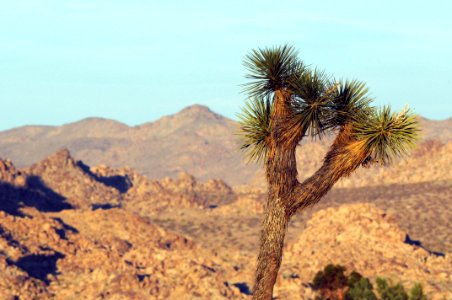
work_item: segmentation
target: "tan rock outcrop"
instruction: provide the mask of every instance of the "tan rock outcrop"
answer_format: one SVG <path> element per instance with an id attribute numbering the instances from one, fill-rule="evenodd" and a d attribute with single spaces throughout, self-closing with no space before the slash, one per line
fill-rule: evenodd
<path id="1" fill-rule="evenodd" d="M 323 210 L 315 213 L 308 223 L 308 227 L 294 244 L 288 246 L 284 256 L 283 274 L 295 274 L 300 277 L 295 285 L 303 286 L 299 283 L 311 280 L 317 272 L 329 264 L 339 264 L 345 266 L 349 271 L 356 270 L 365 276 L 374 279 L 377 275 L 402 282 L 406 287 L 410 287 L 416 282 L 421 282 L 430 299 L 443 299 L 443 297 L 452 297 L 452 256 L 448 254 L 437 255 L 421 247 L 408 243 L 406 233 L 402 231 L 394 218 L 383 211 L 370 204 L 353 204 Z M 284 283 L 277 288 L 285 289 Z"/>
<path id="2" fill-rule="evenodd" d="M 207 299 L 240 299 L 240 292 L 224 284 L 227 280 L 226 271 L 220 259 L 200 248 L 192 241 L 186 238 L 166 231 L 133 214 L 120 209 L 88 211 L 84 210 L 71 210 L 45 215 L 33 209 L 26 209 L 27 218 L 19 218 L 0 212 L 0 273 L 8 275 L 0 277 L 0 298 L 17 296 L 21 299 L 31 299 L 36 296 L 45 299 L 97 299 L 104 297 L 111 299 L 181 299 L 185 297 Z"/>
<path id="3" fill-rule="evenodd" d="M 165 178 L 161 180 L 151 180 L 137 173 L 130 175 L 132 186 L 125 196 L 124 206 L 129 209 L 142 214 L 147 214 L 146 210 L 160 210 L 172 207 L 185 208 L 205 208 L 214 207 L 232 202 L 236 196 L 230 187 L 221 180 L 210 180 L 204 183 L 199 183 L 192 175 L 182 172 L 178 179 Z"/>
<path id="4" fill-rule="evenodd" d="M 63 149 L 52 155 L 40 162 L 26 169 L 25 172 L 29 177 L 33 176 L 39 179 L 47 187 L 57 193 L 73 206 L 81 208 L 89 208 L 93 205 L 101 205 L 103 204 L 118 205 L 121 199 L 120 192 L 114 188 L 103 184 L 94 178 L 89 169 L 83 162 L 77 161 L 72 157 L 67 149 Z"/>

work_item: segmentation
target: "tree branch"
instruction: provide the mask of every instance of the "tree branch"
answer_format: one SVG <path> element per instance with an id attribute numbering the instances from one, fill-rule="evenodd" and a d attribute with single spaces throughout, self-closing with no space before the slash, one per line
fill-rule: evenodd
<path id="1" fill-rule="evenodd" d="M 290 197 L 289 203 L 287 210 L 290 216 L 294 215 L 299 209 L 316 204 L 333 186 L 339 179 L 349 175 L 365 162 L 369 154 L 365 149 L 363 142 L 355 140 L 352 136 L 352 128 L 349 123 L 341 128 L 336 138 L 325 157 L 322 166 L 310 177 L 301 183 L 296 184 Z"/>

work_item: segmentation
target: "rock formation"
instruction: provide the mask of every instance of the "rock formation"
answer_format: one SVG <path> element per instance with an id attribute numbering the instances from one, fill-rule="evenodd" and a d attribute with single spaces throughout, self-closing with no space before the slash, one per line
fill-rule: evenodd
<path id="1" fill-rule="evenodd" d="M 235 192 L 221 180 L 198 181 L 188 173 L 181 173 L 178 179 L 151 180 L 130 168 L 115 169 L 106 166 L 90 167 L 72 157 L 65 149 L 26 169 L 18 169 L 9 160 L 0 160 L 0 275 L 0 299 L 246 299 L 250 297 L 259 225 L 265 195 L 250 190 L 240 193 Z M 410 237 L 400 226 L 399 222 L 414 222 L 424 217 L 419 215 L 415 220 L 401 218 L 370 205 L 361 203 L 343 205 L 345 199 L 356 197 L 379 204 L 390 201 L 391 194 L 398 199 L 409 194 L 396 186 L 393 190 L 344 189 L 332 194 L 336 202 L 324 202 L 332 207 L 314 213 L 306 226 L 302 218 L 296 219 L 289 235 L 286 252 L 275 292 L 278 299 L 311 299 L 315 296 L 309 284 L 315 273 L 329 263 L 342 264 L 350 271 L 355 270 L 374 280 L 376 276 L 388 277 L 409 287 L 415 282 L 421 282 L 431 299 L 452 297 L 452 258 L 450 251 L 436 252 Z M 421 151 L 444 151 L 444 146 L 434 144 Z M 444 199 L 440 199 L 447 209 L 447 187 L 441 186 Z M 409 213 L 421 213 L 417 207 L 412 206 Z"/>
<path id="2" fill-rule="evenodd" d="M 0 299 L 32 299 L 36 296 L 40 299 L 73 299 L 77 298 L 90 299 L 181 299 L 185 297 L 207 299 L 240 299 L 240 292 L 224 284 L 227 280 L 225 268 L 219 258 L 197 247 L 195 243 L 181 236 L 168 232 L 129 212 L 116 208 L 108 210 L 68 210 L 55 214 L 43 214 L 34 210 L 26 209 L 27 217 L 19 218 L 0 212 L 0 268 L 2 275 L 0 281 Z"/>
<path id="3" fill-rule="evenodd" d="M 67 200 L 72 205 L 79 208 L 88 208 L 92 206 L 107 205 L 105 204 L 115 205 L 119 205 L 121 198 L 120 192 L 116 189 L 104 184 L 95 178 L 86 165 L 82 161 L 77 161 L 72 157 L 67 149 L 61 149 L 61 150 L 38 163 L 31 166 L 23 171 L 29 176 L 33 176 L 38 178 L 49 188 L 56 192 Z"/>
<path id="4" fill-rule="evenodd" d="M 311 280 L 318 271 L 328 264 L 337 264 L 345 266 L 349 271 L 355 270 L 367 277 L 374 279 L 378 276 L 382 276 L 403 284 L 407 287 L 411 287 L 414 282 L 422 282 L 429 299 L 443 299 L 443 297 L 452 297 L 452 254 L 435 253 L 418 245 L 418 241 L 412 241 L 408 235 L 401 230 L 394 217 L 373 205 L 363 203 L 347 205 L 322 210 L 314 214 L 307 224 L 307 228 L 300 236 L 296 242 L 288 246 L 284 258 L 285 262 L 282 272 L 289 278 L 293 278 L 295 286 L 302 287 L 300 292 L 304 292 L 302 283 Z M 281 289 L 288 289 L 283 283 Z"/>

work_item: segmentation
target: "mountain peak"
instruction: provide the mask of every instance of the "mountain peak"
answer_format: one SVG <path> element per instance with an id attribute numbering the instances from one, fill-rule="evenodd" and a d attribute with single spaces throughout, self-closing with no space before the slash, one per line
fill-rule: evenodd
<path id="1" fill-rule="evenodd" d="M 46 158 L 38 162 L 27 168 L 31 173 L 36 172 L 40 172 L 44 170 L 48 169 L 56 171 L 57 170 L 61 170 L 72 169 L 77 168 L 75 159 L 71 155 L 70 151 L 66 148 L 61 148 L 56 152 L 52 154 Z"/>
<path id="2" fill-rule="evenodd" d="M 220 115 L 214 112 L 208 107 L 204 105 L 196 104 L 195 104 L 182 109 L 179 113 L 175 114 L 178 116 L 191 117 L 202 117 L 210 119 L 218 119 L 225 118 Z"/>
<path id="3" fill-rule="evenodd" d="M 89 117 L 70 123 L 62 125 L 69 128 L 73 128 L 77 130 L 84 129 L 91 131 L 95 129 L 102 130 L 108 129 L 113 130 L 113 129 L 120 130 L 125 130 L 129 128 L 129 126 L 123 123 L 113 119 L 104 118 L 100 117 Z"/>
<path id="4" fill-rule="evenodd" d="M 213 113 L 208 106 L 199 104 L 195 104 L 188 106 L 180 111 L 183 112 L 198 112 Z"/>

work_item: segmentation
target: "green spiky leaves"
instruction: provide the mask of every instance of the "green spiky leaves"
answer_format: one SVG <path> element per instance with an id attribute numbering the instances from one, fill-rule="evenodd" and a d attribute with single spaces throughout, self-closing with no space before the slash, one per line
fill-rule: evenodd
<path id="1" fill-rule="evenodd" d="M 238 114 L 240 127 L 240 133 L 239 133 L 242 142 L 241 149 L 245 151 L 250 161 L 259 161 L 266 157 L 267 149 L 267 138 L 270 133 L 270 120 L 271 102 L 269 97 L 262 97 L 264 98 L 254 97 L 247 101 L 245 107 L 242 108 L 242 113 Z"/>
<path id="2" fill-rule="evenodd" d="M 331 100 L 334 93 L 334 84 L 330 82 L 325 73 L 317 70 L 307 70 L 297 79 L 291 103 L 294 114 L 292 122 L 298 126 L 299 130 L 312 136 L 318 135 L 319 134 L 329 127 L 331 116 Z"/>
<path id="3" fill-rule="evenodd" d="M 414 147 L 418 137 L 418 122 L 416 116 L 407 107 L 399 113 L 391 112 L 389 105 L 374 111 L 366 118 L 359 121 L 355 122 L 354 127 L 355 134 L 357 139 L 364 141 L 364 146 L 374 161 L 383 164 L 391 163 L 396 157 L 405 155 Z"/>
<path id="4" fill-rule="evenodd" d="M 354 138 L 363 141 L 366 152 L 370 153 L 369 161 L 377 161 L 384 164 L 389 163 L 396 157 L 407 153 L 416 141 L 418 131 L 416 117 L 407 109 L 398 114 L 392 113 L 388 106 L 376 111 L 371 105 L 372 100 L 368 95 L 368 90 L 364 83 L 354 80 L 335 81 L 323 72 L 316 69 L 310 69 L 299 59 L 293 47 L 284 46 L 254 50 L 245 57 L 244 64 L 248 72 L 247 78 L 252 80 L 244 86 L 250 98 L 239 116 L 240 120 L 242 144 L 241 148 L 247 153 L 249 159 L 258 161 L 266 157 L 270 138 L 275 143 L 285 144 L 289 147 L 295 147 L 306 135 L 319 136 L 332 129 L 344 128 L 348 124 L 353 128 Z M 269 119 L 280 120 L 271 123 Z"/>
<path id="5" fill-rule="evenodd" d="M 302 62 L 298 60 L 297 54 L 293 47 L 286 45 L 285 46 L 254 50 L 246 56 L 243 64 L 248 71 L 247 78 L 253 80 L 249 83 L 245 84 L 245 90 L 251 97 L 260 96 L 265 96 L 269 95 L 278 89 L 289 89 L 296 81 L 299 76 L 304 70 L 304 66 Z"/>
<path id="6" fill-rule="evenodd" d="M 292 103 L 296 121 L 299 124 L 300 130 L 305 130 L 306 133 L 312 136 L 320 135 L 329 129 L 335 128 L 343 126 L 348 122 L 359 120 L 368 115 L 371 110 L 370 104 L 371 100 L 368 95 L 368 90 L 364 83 L 357 81 L 333 82 L 322 72 L 316 71 L 306 71 L 298 82 L 298 88 L 294 94 Z"/>
<path id="7" fill-rule="evenodd" d="M 349 122 L 360 122 L 362 119 L 367 117 L 372 111 L 370 104 L 372 100 L 368 95 L 368 89 L 364 83 L 355 80 L 351 81 L 347 80 L 337 85 L 337 89 L 332 100 L 332 109 L 335 113 L 331 123 L 332 126 L 342 126 Z"/>

